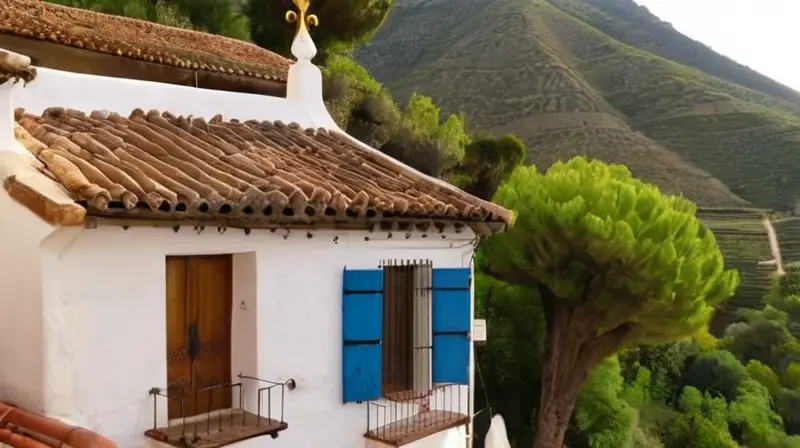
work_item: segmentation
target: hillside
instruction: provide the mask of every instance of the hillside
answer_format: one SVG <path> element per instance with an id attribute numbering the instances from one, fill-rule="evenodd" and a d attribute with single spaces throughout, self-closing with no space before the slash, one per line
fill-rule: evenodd
<path id="1" fill-rule="evenodd" d="M 432 97 L 448 112 L 464 112 L 471 126 L 496 132 L 514 132 L 528 144 L 529 162 L 544 168 L 557 159 L 582 154 L 612 162 L 625 162 L 635 174 L 658 184 L 664 191 L 683 194 L 709 209 L 702 213 L 718 236 L 730 263 L 740 268 L 745 280 L 734 307 L 758 302 L 768 282 L 767 273 L 758 270 L 756 262 L 770 257 L 758 209 L 792 212 L 800 205 L 800 171 L 792 166 L 800 161 L 800 94 L 687 38 L 630 0 L 395 0 L 395 8 L 369 44 L 359 49 L 356 56 L 401 102 L 416 91 Z M 741 212 L 718 211 L 739 208 Z"/>
<path id="2" fill-rule="evenodd" d="M 696 68 L 721 79 L 789 101 L 795 104 L 800 104 L 800 93 L 777 82 L 729 58 L 717 53 L 707 46 L 676 31 L 671 24 L 664 22 L 649 12 L 647 8 L 636 4 L 633 0 L 549 0 L 552 4 L 614 38 L 624 43 L 653 53 L 667 59 Z"/>

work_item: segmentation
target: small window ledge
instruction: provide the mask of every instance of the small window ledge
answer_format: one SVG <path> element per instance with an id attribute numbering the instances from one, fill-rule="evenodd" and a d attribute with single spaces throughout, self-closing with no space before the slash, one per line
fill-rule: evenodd
<path id="1" fill-rule="evenodd" d="M 148 430 L 145 435 L 150 438 L 175 447 L 186 448 L 218 448 L 253 438 L 269 435 L 276 439 L 280 431 L 287 429 L 287 423 L 264 417 L 259 417 L 254 414 L 238 409 L 230 409 L 188 418 L 185 423 L 177 423 L 166 427 Z"/>
<path id="2" fill-rule="evenodd" d="M 364 437 L 381 443 L 385 445 L 397 447 L 406 445 L 434 434 L 469 423 L 469 416 L 462 414 L 448 411 L 428 410 L 417 414 L 411 417 L 377 428 L 366 433 Z"/>

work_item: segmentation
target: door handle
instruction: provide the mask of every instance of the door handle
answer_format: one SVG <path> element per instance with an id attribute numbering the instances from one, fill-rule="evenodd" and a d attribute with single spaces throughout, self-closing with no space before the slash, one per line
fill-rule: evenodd
<path id="1" fill-rule="evenodd" d="M 189 345 L 188 348 L 188 354 L 191 360 L 195 360 L 198 356 L 200 351 L 200 344 L 197 325 L 196 323 L 193 323 L 188 326 Z"/>

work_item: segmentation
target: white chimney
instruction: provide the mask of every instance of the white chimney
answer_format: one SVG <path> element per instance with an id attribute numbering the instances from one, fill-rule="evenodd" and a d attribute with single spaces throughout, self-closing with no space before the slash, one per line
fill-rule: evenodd
<path id="1" fill-rule="evenodd" d="M 328 129 L 340 130 L 326 109 L 323 99 L 323 92 L 322 75 L 320 69 L 310 61 L 317 55 L 317 49 L 309 33 L 309 26 L 316 26 L 318 22 L 317 16 L 307 14 L 310 6 L 310 0 L 293 0 L 298 12 L 290 11 L 285 15 L 288 21 L 297 23 L 297 31 L 291 47 L 292 54 L 296 57 L 296 61 L 290 68 L 288 73 L 286 98 L 291 101 L 301 103 L 309 116 L 309 122 L 312 127 L 320 127 Z"/>

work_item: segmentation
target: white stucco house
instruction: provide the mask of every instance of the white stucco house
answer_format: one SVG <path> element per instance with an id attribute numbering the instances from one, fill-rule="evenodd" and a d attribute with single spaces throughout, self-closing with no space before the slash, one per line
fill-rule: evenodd
<path id="1" fill-rule="evenodd" d="M 123 448 L 180 446 L 223 447 L 347 448 L 369 446 L 470 447 L 474 376 L 470 335 L 473 318 L 472 261 L 476 241 L 511 225 L 512 213 L 420 173 L 347 136 L 334 122 L 323 105 L 321 72 L 311 61 L 317 51 L 306 28 L 305 1 L 295 0 L 299 17 L 293 62 L 243 42 L 27 0 L 4 0 L 0 5 L 0 236 L 0 401 L 100 433 Z"/>

